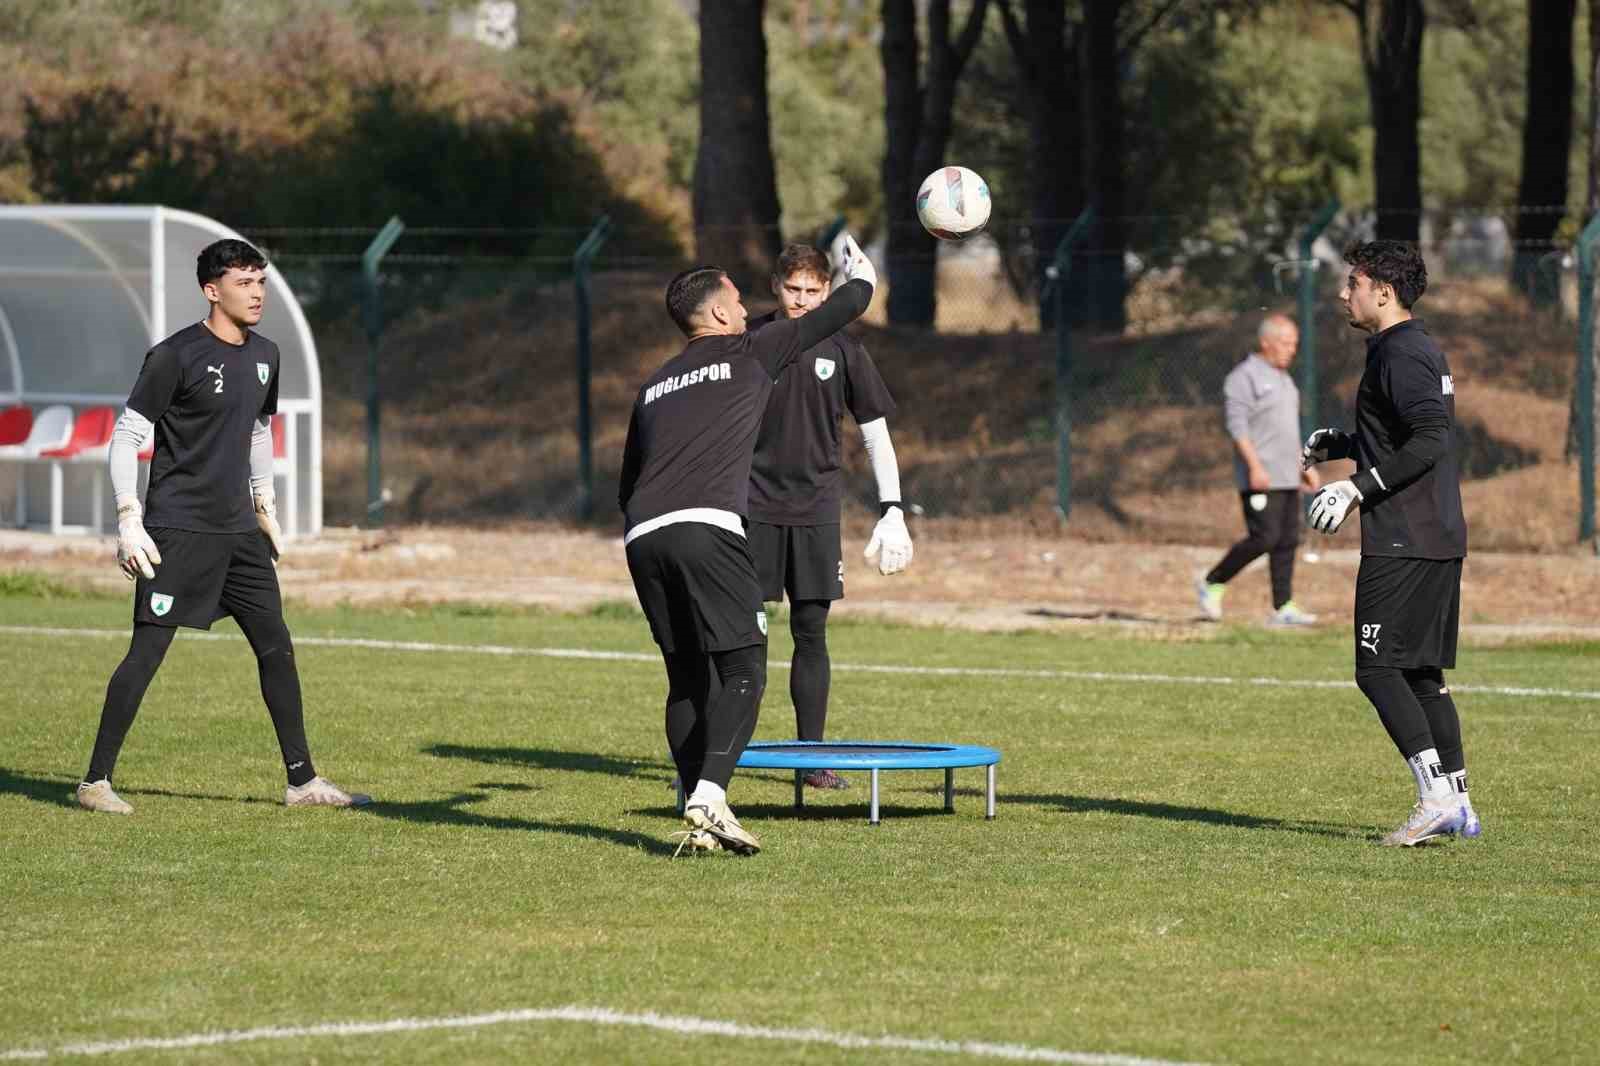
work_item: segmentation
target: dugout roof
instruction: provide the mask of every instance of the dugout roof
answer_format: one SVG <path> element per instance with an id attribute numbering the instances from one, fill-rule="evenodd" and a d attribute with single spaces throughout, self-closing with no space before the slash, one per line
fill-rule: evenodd
<path id="1" fill-rule="evenodd" d="M 36 408 L 51 404 L 123 406 L 141 366 L 144 354 L 154 343 L 204 316 L 207 306 L 194 275 L 197 253 L 213 240 L 240 235 L 210 217 L 158 206 L 0 205 L 0 405 L 22 403 Z M 258 330 L 281 348 L 280 409 L 286 416 L 301 511 L 300 532 L 316 532 L 321 526 L 321 405 L 320 372 L 314 340 L 298 302 L 280 273 L 269 266 L 266 308 Z"/>

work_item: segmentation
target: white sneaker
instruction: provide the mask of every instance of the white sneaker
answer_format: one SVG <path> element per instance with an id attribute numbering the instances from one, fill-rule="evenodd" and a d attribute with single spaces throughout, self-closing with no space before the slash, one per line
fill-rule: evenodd
<path id="1" fill-rule="evenodd" d="M 1207 583 L 1203 575 L 1196 577 L 1194 582 L 1199 609 L 1204 617 L 1211 621 L 1220 621 L 1222 617 L 1222 606 L 1226 585 Z"/>
<path id="2" fill-rule="evenodd" d="M 369 805 L 373 801 L 369 795 L 357 793 L 347 793 L 318 775 L 302 786 L 285 786 L 285 806 L 318 806 L 357 807 Z"/>
<path id="3" fill-rule="evenodd" d="M 1461 830 L 1465 822 L 1460 806 L 1433 808 L 1418 801 L 1406 822 L 1382 838 L 1380 843 L 1385 846 L 1415 846 L 1435 837 L 1449 837 Z"/>
<path id="4" fill-rule="evenodd" d="M 1296 626 L 1308 626 L 1316 623 L 1317 616 L 1301 609 L 1293 600 L 1289 600 L 1268 616 L 1266 625 L 1283 627 Z"/>
<path id="5" fill-rule="evenodd" d="M 691 829 L 702 830 L 713 836 L 727 849 L 741 855 L 751 855 L 760 851 L 760 844 L 756 837 L 740 824 L 725 801 L 711 802 L 701 801 L 689 803 L 684 812 L 684 821 Z"/>
<path id="6" fill-rule="evenodd" d="M 672 834 L 673 839 L 681 838 L 672 857 L 676 858 L 685 851 L 695 854 L 723 851 L 723 846 L 716 836 L 705 830 L 691 829 Z"/>
<path id="7" fill-rule="evenodd" d="M 103 779 L 93 782 L 84 782 L 79 784 L 76 791 L 77 800 L 80 806 L 92 811 L 125 815 L 131 815 L 134 809 L 114 792 L 108 779 Z"/>

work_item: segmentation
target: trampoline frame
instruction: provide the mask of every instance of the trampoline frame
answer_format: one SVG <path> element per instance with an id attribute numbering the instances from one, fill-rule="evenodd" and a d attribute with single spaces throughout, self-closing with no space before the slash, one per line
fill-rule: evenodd
<path id="1" fill-rule="evenodd" d="M 986 772 L 986 821 L 996 818 L 996 765 L 1002 757 L 999 751 L 983 746 L 889 741 L 770 741 L 750 743 L 736 765 L 747 768 L 790 769 L 794 771 L 794 808 L 804 809 L 804 773 L 817 769 L 870 771 L 869 802 L 869 825 L 880 825 L 880 770 L 944 769 L 944 811 L 954 813 L 954 769 L 982 765 Z M 681 815 L 687 801 L 681 780 L 677 792 L 677 809 Z M 840 752 L 838 748 L 869 749 Z"/>

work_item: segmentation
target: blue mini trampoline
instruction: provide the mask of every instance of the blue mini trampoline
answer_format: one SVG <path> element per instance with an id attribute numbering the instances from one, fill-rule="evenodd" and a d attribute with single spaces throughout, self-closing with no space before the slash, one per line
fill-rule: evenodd
<path id="1" fill-rule="evenodd" d="M 995 818 L 996 786 L 996 765 L 1002 757 L 997 750 L 981 746 L 908 742 L 848 741 L 784 741 L 751 743 L 739 759 L 739 767 L 794 770 L 795 808 L 804 807 L 803 780 L 805 772 L 817 769 L 870 771 L 869 824 L 876 825 L 880 823 L 879 776 L 880 770 L 944 769 L 944 810 L 954 812 L 954 769 L 963 767 L 986 766 L 986 820 Z M 678 799 L 679 811 L 683 809 L 685 797 L 680 784 Z"/>

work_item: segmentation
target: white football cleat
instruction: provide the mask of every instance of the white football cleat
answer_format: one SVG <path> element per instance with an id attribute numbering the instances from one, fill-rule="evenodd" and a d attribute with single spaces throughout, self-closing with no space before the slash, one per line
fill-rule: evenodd
<path id="1" fill-rule="evenodd" d="M 1300 608 L 1292 599 L 1267 616 L 1267 625 L 1274 627 L 1310 626 L 1317 621 L 1317 616 Z"/>
<path id="2" fill-rule="evenodd" d="M 1433 838 L 1454 836 L 1463 826 L 1465 822 L 1460 806 L 1434 808 L 1418 802 L 1407 821 L 1381 839 L 1380 843 L 1385 846 L 1415 846 Z"/>
<path id="3" fill-rule="evenodd" d="M 691 829 L 702 830 L 714 837 L 727 849 L 741 855 L 751 855 L 760 851 L 760 844 L 756 837 L 740 824 L 725 801 L 712 802 L 700 801 L 690 803 L 684 811 L 684 821 Z"/>
<path id="4" fill-rule="evenodd" d="M 1482 832 L 1481 820 L 1473 808 L 1469 805 L 1462 805 L 1459 809 L 1461 820 L 1461 825 L 1459 829 L 1459 835 L 1465 838 L 1478 838 Z"/>
<path id="5" fill-rule="evenodd" d="M 1198 605 L 1203 616 L 1210 621 L 1221 621 L 1223 613 L 1223 598 L 1225 589 L 1225 585 L 1207 583 L 1203 576 L 1198 576 L 1194 579 Z"/>
<path id="6" fill-rule="evenodd" d="M 286 786 L 285 806 L 314 806 L 357 807 L 369 805 L 373 801 L 369 795 L 357 793 L 347 793 L 318 775 L 302 786 Z"/>
<path id="7" fill-rule="evenodd" d="M 94 782 L 83 782 L 78 785 L 76 793 L 78 805 L 92 811 L 125 815 L 131 815 L 134 809 L 114 792 L 108 779 L 103 778 Z"/>
<path id="8" fill-rule="evenodd" d="M 695 854 L 716 852 L 724 850 L 718 838 L 707 831 L 699 829 L 690 829 L 671 834 L 672 839 L 680 839 L 672 857 L 676 858 L 685 851 Z"/>

